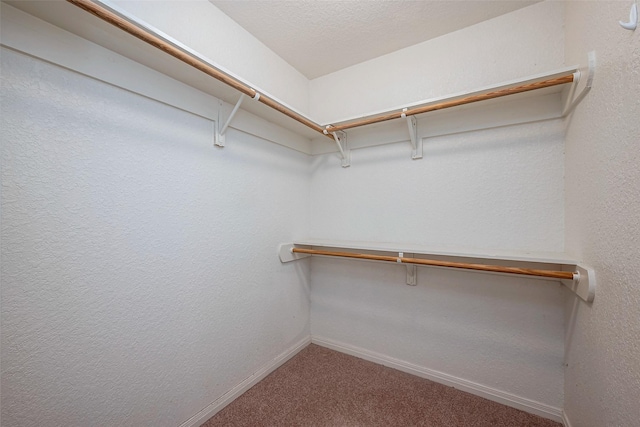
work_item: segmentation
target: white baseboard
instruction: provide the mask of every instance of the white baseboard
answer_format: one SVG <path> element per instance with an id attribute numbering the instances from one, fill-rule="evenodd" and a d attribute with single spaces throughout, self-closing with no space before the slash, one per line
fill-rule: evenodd
<path id="1" fill-rule="evenodd" d="M 267 376 L 294 356 L 299 352 L 310 344 L 311 340 L 309 335 L 298 342 L 281 354 L 269 362 L 257 371 L 192 417 L 180 425 L 180 427 L 198 427 L 225 407 L 238 397 Z"/>
<path id="2" fill-rule="evenodd" d="M 572 427 L 572 425 L 565 411 L 563 409 L 562 414 L 562 422 L 564 426 L 565 427 Z"/>
<path id="3" fill-rule="evenodd" d="M 376 363 L 443 384 L 517 409 L 559 422 L 565 422 L 562 409 L 548 405 L 529 399 L 476 383 L 444 373 L 420 366 L 385 355 L 329 339 L 317 336 L 311 336 L 311 342 L 315 344 Z"/>

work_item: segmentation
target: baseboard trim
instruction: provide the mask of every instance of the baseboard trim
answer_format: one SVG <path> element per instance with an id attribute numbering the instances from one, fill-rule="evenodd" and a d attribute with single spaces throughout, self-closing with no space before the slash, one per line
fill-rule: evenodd
<path id="1" fill-rule="evenodd" d="M 311 337 L 307 336 L 279 355 L 243 381 L 189 419 L 180 425 L 180 427 L 198 427 L 225 407 L 238 397 L 264 378 L 282 365 L 311 343 Z"/>
<path id="2" fill-rule="evenodd" d="M 496 402 L 559 422 L 565 422 L 562 409 L 493 388 L 444 373 L 410 363 L 402 360 L 330 339 L 312 335 L 311 342 L 315 344 L 376 363 L 443 384 Z"/>
<path id="3" fill-rule="evenodd" d="M 572 425 L 565 411 L 563 409 L 562 414 L 562 422 L 564 427 L 572 427 Z"/>

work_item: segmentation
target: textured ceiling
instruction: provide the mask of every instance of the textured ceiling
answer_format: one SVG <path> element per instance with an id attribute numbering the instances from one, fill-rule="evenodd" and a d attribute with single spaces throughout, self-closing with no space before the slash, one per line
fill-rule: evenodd
<path id="1" fill-rule="evenodd" d="M 310 79 L 434 38 L 535 3 L 541 0 L 512 0 L 508 1 L 488 0 L 461 1 L 453 0 L 423 0 L 417 1 L 401 0 L 209 0 L 215 5 L 294 67 Z"/>

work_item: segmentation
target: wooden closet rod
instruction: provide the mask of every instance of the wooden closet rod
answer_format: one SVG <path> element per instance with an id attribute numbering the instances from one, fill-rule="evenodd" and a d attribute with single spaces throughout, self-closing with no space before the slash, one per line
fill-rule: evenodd
<path id="1" fill-rule="evenodd" d="M 324 128 L 276 101 L 261 93 L 257 96 L 258 92 L 241 81 L 229 75 L 163 39 L 132 23 L 106 8 L 90 0 L 67 0 L 68 2 L 77 6 L 112 25 L 117 27 L 158 49 L 191 66 L 247 95 L 291 118 L 319 133 L 324 134 Z M 333 140 L 332 136 L 327 136 Z"/>
<path id="2" fill-rule="evenodd" d="M 290 250 L 294 253 L 352 258 L 400 263 L 423 265 L 464 269 L 513 274 L 560 279 L 574 280 L 574 272 L 531 269 L 512 267 L 465 263 L 413 258 L 408 258 L 392 256 L 385 256 L 355 253 L 327 251 L 294 247 Z"/>
<path id="3" fill-rule="evenodd" d="M 386 113 L 360 120 L 342 124 L 327 126 L 327 132 L 341 131 L 357 127 L 381 122 L 399 118 L 406 116 L 411 116 L 437 110 L 449 108 L 472 103 L 501 97 L 554 86 L 574 82 L 574 75 L 572 73 L 560 77 L 513 87 L 507 88 L 454 100 L 446 101 L 435 104 L 412 108 L 405 111 L 398 111 L 390 113 Z"/>

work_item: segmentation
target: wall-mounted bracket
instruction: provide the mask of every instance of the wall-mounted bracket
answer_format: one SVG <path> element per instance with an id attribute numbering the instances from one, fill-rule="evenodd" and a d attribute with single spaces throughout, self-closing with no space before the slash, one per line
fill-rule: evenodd
<path id="1" fill-rule="evenodd" d="M 405 264 L 407 271 L 406 284 L 412 286 L 417 286 L 417 266 L 414 264 Z M 402 263 L 401 259 L 406 255 L 402 252 L 398 252 L 398 263 Z M 406 254 L 408 258 L 413 258 L 415 254 Z"/>
<path id="2" fill-rule="evenodd" d="M 407 108 L 404 108 L 401 117 L 406 119 L 408 127 L 412 149 L 412 159 L 421 159 L 423 156 L 423 148 L 422 139 L 418 140 L 417 133 L 417 121 L 415 116 L 407 116 L 406 114 Z"/>
<path id="3" fill-rule="evenodd" d="M 579 83 L 581 76 L 580 70 L 574 73 L 574 83 L 568 95 L 563 108 L 562 117 L 569 115 L 588 93 L 591 90 L 595 73 L 596 61 L 595 51 L 588 52 L 588 72 L 586 84 L 582 91 L 574 99 L 573 96 L 575 89 Z"/>
<path id="4" fill-rule="evenodd" d="M 340 153 L 342 161 L 341 164 L 343 168 L 350 167 L 350 151 L 347 145 L 347 137 L 345 132 L 341 131 L 337 131 L 335 132 L 330 132 L 333 136 Z"/>
<path id="5" fill-rule="evenodd" d="M 241 105 L 246 96 L 245 94 L 241 94 L 239 99 L 228 117 L 224 124 L 219 130 L 216 134 L 215 141 L 214 143 L 216 146 L 223 147 L 225 146 L 225 137 L 226 131 L 228 127 Z M 218 123 L 222 123 L 223 105 L 224 105 L 222 101 L 219 102 L 218 117 Z"/>
<path id="6" fill-rule="evenodd" d="M 596 282 L 595 273 L 593 269 L 583 265 L 569 266 L 564 265 L 563 268 L 564 271 L 575 271 L 573 280 L 562 279 L 561 282 L 570 289 L 583 300 L 590 303 L 594 300 L 595 294 Z"/>
<path id="7" fill-rule="evenodd" d="M 281 262 L 285 263 L 309 257 L 312 255 L 306 254 L 301 254 L 292 252 L 292 250 L 296 245 L 289 243 L 287 244 L 280 244 L 278 250 L 279 257 Z M 299 247 L 310 248 L 310 246 L 297 246 Z"/>

